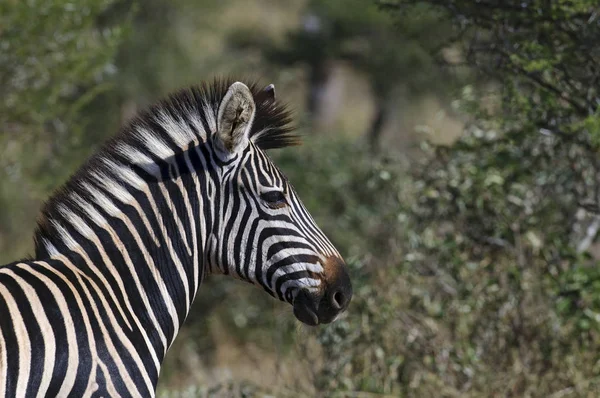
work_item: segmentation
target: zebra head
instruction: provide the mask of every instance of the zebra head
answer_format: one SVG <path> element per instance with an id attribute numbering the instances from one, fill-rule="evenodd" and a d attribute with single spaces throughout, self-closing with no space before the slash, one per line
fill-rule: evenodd
<path id="1" fill-rule="evenodd" d="M 353 293 L 346 266 L 337 250 L 318 227 L 289 182 L 268 156 L 264 149 L 291 145 L 295 138 L 286 127 L 288 114 L 276 106 L 272 84 L 262 91 L 250 90 L 244 83 L 236 82 L 231 85 L 219 104 L 216 123 L 216 133 L 212 135 L 210 144 L 222 164 L 219 183 L 223 200 L 220 204 L 214 230 L 211 236 L 211 255 L 209 267 L 261 286 L 270 294 L 293 305 L 294 313 L 298 320 L 310 325 L 331 322 L 347 308 Z"/>

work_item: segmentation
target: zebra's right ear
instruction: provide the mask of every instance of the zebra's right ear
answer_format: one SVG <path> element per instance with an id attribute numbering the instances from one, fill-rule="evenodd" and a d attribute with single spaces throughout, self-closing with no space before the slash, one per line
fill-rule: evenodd
<path id="1" fill-rule="evenodd" d="M 224 149 L 230 153 L 234 153 L 245 148 L 248 144 L 249 140 L 249 133 L 251 128 L 255 113 L 256 106 L 252 94 L 247 86 L 240 82 L 235 82 L 230 87 L 220 103 L 217 118 L 217 136 Z"/>

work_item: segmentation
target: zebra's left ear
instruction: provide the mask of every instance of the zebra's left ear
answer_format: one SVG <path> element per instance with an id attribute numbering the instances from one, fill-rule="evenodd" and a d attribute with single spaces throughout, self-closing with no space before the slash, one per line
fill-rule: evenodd
<path id="1" fill-rule="evenodd" d="M 255 113 L 256 106 L 252 94 L 247 86 L 240 82 L 235 82 L 229 88 L 219 106 L 217 121 L 217 135 L 224 149 L 230 153 L 234 153 L 244 148 L 248 145 L 249 135 Z"/>
<path id="2" fill-rule="evenodd" d="M 275 101 L 275 88 L 274 84 L 269 84 L 269 85 L 262 89 L 257 95 L 256 99 L 256 103 L 260 104 L 264 102 L 267 103 L 274 103 Z"/>

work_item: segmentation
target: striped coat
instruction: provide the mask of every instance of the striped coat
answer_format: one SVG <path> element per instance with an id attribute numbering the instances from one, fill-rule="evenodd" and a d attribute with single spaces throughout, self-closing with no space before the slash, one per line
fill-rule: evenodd
<path id="1" fill-rule="evenodd" d="M 296 144 L 297 139 L 289 128 L 289 113 L 275 102 L 273 86 L 263 89 L 238 82 L 219 81 L 180 91 L 139 115 L 108 142 L 44 205 L 35 234 L 35 257 L 0 267 L 0 396 L 14 397 L 75 396 L 154 396 L 162 361 L 186 317 L 203 278 L 210 273 L 228 274 L 259 286 L 275 298 L 291 303 L 296 318 L 309 325 L 331 322 L 348 306 L 352 291 L 346 268 L 338 252 L 316 225 L 283 174 L 272 162 L 264 150 Z"/>

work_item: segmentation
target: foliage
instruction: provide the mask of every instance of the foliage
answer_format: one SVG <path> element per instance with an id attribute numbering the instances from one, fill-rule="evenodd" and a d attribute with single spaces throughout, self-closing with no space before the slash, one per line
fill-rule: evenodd
<path id="1" fill-rule="evenodd" d="M 30 129 L 38 132 L 44 130 L 46 124 L 51 125 L 70 123 L 82 106 L 92 98 L 96 92 L 105 88 L 99 84 L 115 68 L 111 63 L 121 32 L 118 26 L 98 27 L 97 20 L 115 0 L 91 0 L 75 5 L 67 1 L 56 0 L 42 3 L 9 1 L 1 4 L 0 23 L 3 28 L 0 44 L 3 50 L 0 59 L 0 83 L 4 90 L 0 102 L 1 125 L 15 129 Z"/>
<path id="2" fill-rule="evenodd" d="M 499 89 L 499 95 L 486 98 L 468 86 L 458 105 L 475 116 L 465 137 L 449 148 L 438 148 L 429 163 L 417 173 L 425 193 L 422 201 L 425 206 L 416 215 L 422 222 L 445 219 L 452 223 L 451 233 L 465 239 L 463 250 L 483 254 L 491 252 L 509 256 L 520 265 L 542 261 L 550 274 L 560 278 L 562 272 L 570 272 L 584 260 L 581 255 L 590 249 L 598 229 L 597 209 L 600 192 L 596 139 L 597 129 L 597 108 L 600 101 L 597 85 L 600 51 L 594 43 L 600 34 L 597 3 L 589 1 L 554 2 L 550 5 L 537 1 L 513 3 L 488 1 L 476 7 L 470 2 L 455 2 L 451 5 L 435 1 L 421 2 L 403 1 L 392 7 L 400 12 L 410 12 L 410 6 L 427 4 L 440 10 L 440 15 L 454 23 L 467 63 L 492 78 Z"/>
<path id="3" fill-rule="evenodd" d="M 436 66 L 429 50 L 430 36 L 443 36 L 449 28 L 426 10 L 417 17 L 409 16 L 396 22 L 385 13 L 380 12 L 374 4 L 360 0 L 347 0 L 342 8 L 336 0 L 312 0 L 307 3 L 300 25 L 289 29 L 283 38 L 271 38 L 254 28 L 238 29 L 231 34 L 230 43 L 233 49 L 256 49 L 268 68 L 290 68 L 301 66 L 306 69 L 308 76 L 307 104 L 306 109 L 309 118 L 318 120 L 324 108 L 323 95 L 327 83 L 331 77 L 334 65 L 343 63 L 365 78 L 371 90 L 375 111 L 372 123 L 365 135 L 369 137 L 370 144 L 374 150 L 378 146 L 382 128 L 391 116 L 399 95 L 415 97 L 434 91 L 442 93 L 441 87 L 450 87 L 451 78 Z M 311 128 L 319 129 L 319 125 L 313 121 Z"/>
<path id="4" fill-rule="evenodd" d="M 418 12 L 426 5 L 435 10 L 441 21 L 449 21 L 453 24 L 454 35 L 438 42 L 438 48 L 443 49 L 451 44 L 461 49 L 461 58 L 447 62 L 452 66 L 465 63 L 493 82 L 497 82 L 498 94 L 494 97 L 496 107 L 482 107 L 477 114 L 480 120 L 494 119 L 503 131 L 515 132 L 513 138 L 515 144 L 520 144 L 519 140 L 539 133 L 556 136 L 564 142 L 572 142 L 591 150 L 595 149 L 592 144 L 597 131 L 597 113 L 600 95 L 598 89 L 600 50 L 597 45 L 600 34 L 600 21 L 597 1 L 590 0 L 546 2 L 540 0 L 518 1 L 505 1 L 487 0 L 475 3 L 468 1 L 412 1 L 382 2 L 400 18 L 407 13 Z"/>
<path id="5" fill-rule="evenodd" d="M 544 396 L 560 392 L 583 396 L 599 392 L 596 352 L 600 349 L 600 337 L 597 320 L 599 292 L 597 267 L 590 267 L 589 257 L 577 254 L 560 240 L 568 225 L 561 224 L 552 195 L 548 195 L 547 204 L 537 209 L 534 195 L 537 187 L 524 186 L 524 180 L 515 181 L 505 192 L 500 192 L 503 175 L 488 166 L 489 157 L 481 150 L 477 154 L 452 152 L 452 161 L 438 151 L 416 171 L 412 182 L 404 177 L 404 199 L 395 205 L 405 234 L 390 237 L 397 240 L 383 257 L 373 257 L 362 267 L 371 270 L 364 280 L 358 279 L 352 306 L 347 317 L 318 333 L 325 360 L 317 385 L 334 396 L 360 396 L 360 391 L 399 396 L 489 396 L 493 395 Z M 515 196 L 510 203 L 503 202 L 506 194 Z M 390 185 L 382 187 L 383 191 L 398 189 Z"/>
<path id="6" fill-rule="evenodd" d="M 81 134 L 92 121 L 88 110 L 99 95 L 111 89 L 111 83 L 115 70 L 113 61 L 117 47 L 123 35 L 124 22 L 110 24 L 102 19 L 115 0 L 87 0 L 76 3 L 60 0 L 42 1 L 9 1 L 0 2 L 0 85 L 2 92 L 0 99 L 0 168 L 7 177 L 0 186 L 0 205 L 3 209 L 0 231 L 0 248 L 5 256 L 24 251 L 25 244 L 14 245 L 23 223 L 30 225 L 39 201 L 60 181 L 64 180 L 80 160 L 78 156 L 72 164 L 69 152 L 98 140 L 98 136 Z"/>
<path id="7" fill-rule="evenodd" d="M 492 79 L 493 95 L 482 96 L 480 87 L 467 87 L 457 105 L 473 116 L 464 137 L 449 147 L 425 147 L 425 160 L 412 167 L 415 196 L 405 204 L 407 238 L 397 270 L 382 272 L 374 289 L 363 285 L 353 304 L 361 309 L 321 335 L 328 360 L 322 386 L 349 396 L 361 391 L 412 396 L 478 396 L 485 395 L 554 396 L 597 396 L 600 388 L 597 356 L 600 340 L 600 283 L 593 243 L 598 230 L 598 168 L 595 141 L 598 99 L 597 84 L 598 47 L 594 44 L 600 33 L 596 2 L 477 2 L 402 1 L 384 4 L 394 12 L 409 13 L 426 3 L 454 25 L 457 33 L 452 44 L 461 46 L 465 63 Z"/>
<path id="8" fill-rule="evenodd" d="M 496 134 L 473 129 L 453 149 L 424 147 L 428 156 L 411 165 L 413 177 L 409 178 L 398 163 L 368 158 L 364 143 L 314 141 L 290 163 L 285 153 L 277 160 L 297 167 L 287 171 L 303 199 L 314 189 L 318 200 L 306 202 L 320 224 L 336 237 L 342 249 L 363 255 L 350 257 L 355 293 L 349 313 L 337 322 L 314 331 L 322 353 L 316 356 L 301 342 L 297 355 L 308 356 L 310 364 L 321 362 L 312 382 L 322 396 L 357 397 L 369 393 L 393 396 L 486 396 L 494 395 L 541 396 L 552 395 L 595 396 L 600 390 L 596 352 L 600 349 L 600 336 L 598 328 L 599 274 L 588 254 L 578 254 L 563 236 L 569 236 L 571 224 L 563 222 L 570 196 L 560 192 L 543 194 L 555 176 L 538 179 L 531 173 L 514 178 L 515 165 L 506 171 L 500 166 L 531 160 L 515 148 L 495 142 Z M 308 171 L 300 169 L 306 157 L 317 174 L 304 176 Z M 491 155 L 501 148 L 509 153 L 498 164 Z M 483 141 L 492 141 L 474 154 L 468 146 Z M 521 166 L 526 170 L 535 169 L 529 162 Z M 345 180 L 346 173 L 358 177 Z M 370 228 L 378 224 L 377 234 Z"/>

